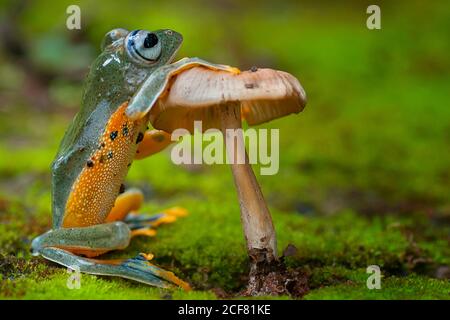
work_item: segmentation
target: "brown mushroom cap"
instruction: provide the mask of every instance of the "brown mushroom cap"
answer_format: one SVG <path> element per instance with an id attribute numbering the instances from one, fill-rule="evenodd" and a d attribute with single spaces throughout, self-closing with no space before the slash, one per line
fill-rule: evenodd
<path id="1" fill-rule="evenodd" d="M 288 73 L 271 69 L 258 69 L 254 71 L 245 71 L 239 74 L 234 74 L 229 72 L 213 70 L 200 66 L 175 75 L 171 80 L 165 91 L 150 111 L 150 121 L 155 128 L 170 132 L 180 128 L 185 128 L 192 133 L 194 121 L 202 121 L 202 129 L 215 128 L 220 128 L 220 108 L 230 102 L 240 102 L 242 118 L 246 120 L 249 125 L 255 125 L 293 113 L 298 113 L 304 109 L 306 102 L 306 94 L 297 79 Z"/>

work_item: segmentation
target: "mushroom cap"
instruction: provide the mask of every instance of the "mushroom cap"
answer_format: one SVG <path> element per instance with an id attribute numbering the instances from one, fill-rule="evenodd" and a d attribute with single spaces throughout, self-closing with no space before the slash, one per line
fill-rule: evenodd
<path id="1" fill-rule="evenodd" d="M 271 69 L 261 69 L 246 71 L 237 74 L 224 71 L 213 70 L 199 66 L 177 74 L 173 77 L 164 92 L 150 111 L 150 121 L 154 127 L 172 133 L 175 129 L 184 128 L 193 133 L 194 121 L 202 121 L 202 129 L 206 130 L 210 128 L 220 128 L 221 110 L 226 103 L 241 103 L 241 116 L 250 125 L 257 125 L 293 113 L 298 113 L 303 110 L 306 104 L 306 95 L 304 90 L 297 79 L 289 73 Z"/>

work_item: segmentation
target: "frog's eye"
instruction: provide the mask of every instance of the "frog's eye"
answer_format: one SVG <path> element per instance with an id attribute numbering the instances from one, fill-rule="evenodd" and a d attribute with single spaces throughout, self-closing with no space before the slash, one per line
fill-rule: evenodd
<path id="1" fill-rule="evenodd" d="M 130 33 L 126 40 L 126 46 L 128 54 L 133 58 L 140 62 L 151 64 L 157 61 L 161 54 L 161 43 L 157 35 L 154 33 L 142 30 L 137 30 Z"/>

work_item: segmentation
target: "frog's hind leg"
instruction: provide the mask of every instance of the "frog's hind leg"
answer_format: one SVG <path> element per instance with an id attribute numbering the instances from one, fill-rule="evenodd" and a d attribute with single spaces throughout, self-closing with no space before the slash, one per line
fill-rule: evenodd
<path id="1" fill-rule="evenodd" d="M 120 221 L 108 223 L 86 227 L 74 228 L 62 228 L 52 230 L 34 239 L 32 243 L 33 254 L 42 256 L 47 259 L 68 267 L 74 268 L 79 268 L 80 272 L 102 275 L 118 276 L 160 287 L 172 287 L 175 285 L 188 289 L 189 285 L 179 279 L 172 273 L 164 270 L 148 262 L 153 256 L 149 254 L 143 254 L 131 259 L 105 260 L 91 259 L 94 257 L 111 250 L 119 249 L 123 249 L 128 246 L 131 236 L 131 232 L 127 224 Z M 87 257 L 77 256 L 83 255 Z"/>
<path id="2" fill-rule="evenodd" d="M 33 254 L 41 254 L 42 248 L 54 247 L 70 251 L 75 254 L 84 255 L 88 257 L 95 257 L 112 250 L 116 250 L 125 249 L 129 245 L 131 237 L 131 231 L 127 224 L 120 221 L 77 228 L 62 228 L 50 230 L 36 238 L 32 241 L 32 248 Z"/>
<path id="3" fill-rule="evenodd" d="M 156 214 L 150 215 L 141 213 L 137 214 L 137 210 L 141 207 L 144 199 L 142 192 L 136 188 L 131 188 L 118 196 L 116 200 L 113 208 L 107 217 L 105 222 L 122 221 L 127 224 L 131 231 L 131 237 L 141 235 L 152 236 L 156 235 L 156 228 L 160 225 L 174 222 L 179 217 L 187 216 L 187 210 L 179 207 L 173 207 Z"/>
<path id="4" fill-rule="evenodd" d="M 157 266 L 150 263 L 151 256 L 140 254 L 137 257 L 129 259 L 105 260 L 91 259 L 78 256 L 66 250 L 54 247 L 47 247 L 40 250 L 40 254 L 47 259 L 75 270 L 78 268 L 80 272 L 97 275 L 116 276 L 129 279 L 150 285 L 165 288 L 174 288 L 178 286 L 186 290 L 190 290 L 189 284 L 176 277 L 172 272 L 162 269 Z"/>

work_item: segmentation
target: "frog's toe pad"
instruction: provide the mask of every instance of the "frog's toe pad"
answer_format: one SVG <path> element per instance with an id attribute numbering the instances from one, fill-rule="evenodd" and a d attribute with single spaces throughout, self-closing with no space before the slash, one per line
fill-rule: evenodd
<path id="1" fill-rule="evenodd" d="M 240 74 L 241 72 L 241 70 L 235 67 L 228 66 L 226 67 L 228 67 L 227 70 L 229 72 L 236 74 Z"/>
<path id="2" fill-rule="evenodd" d="M 171 216 L 182 217 L 184 217 L 188 215 L 189 214 L 188 210 L 182 207 L 175 206 L 177 207 L 172 207 L 168 209 L 164 210 L 164 213 Z"/>
<path id="3" fill-rule="evenodd" d="M 140 253 L 140 254 L 145 260 L 150 261 L 154 258 L 154 255 L 151 253 Z"/>
<path id="4" fill-rule="evenodd" d="M 152 237 L 156 236 L 157 232 L 155 229 L 149 228 L 138 228 L 140 229 L 135 229 L 131 231 L 131 235 L 132 237 L 139 236 L 143 236 Z"/>

